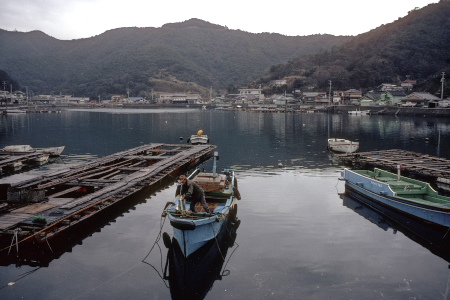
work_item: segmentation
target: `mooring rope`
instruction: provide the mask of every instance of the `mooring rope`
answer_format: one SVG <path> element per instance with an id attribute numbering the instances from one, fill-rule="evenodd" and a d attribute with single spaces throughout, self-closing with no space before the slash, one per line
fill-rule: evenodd
<path id="1" fill-rule="evenodd" d="M 140 265 L 141 263 L 145 263 L 148 264 L 145 260 L 152 251 L 155 246 L 157 244 L 161 237 L 162 228 L 163 228 L 165 221 L 165 217 L 160 219 L 164 219 L 164 222 L 160 221 L 161 225 L 160 226 L 160 230 L 156 240 L 148 254 L 145 257 L 142 261 L 137 263 L 126 270 L 120 273 L 106 281 L 98 285 L 87 292 L 72 299 L 77 299 L 82 297 L 93 291 L 98 288 L 114 280 L 128 272 Z M 158 246 L 160 250 L 161 253 L 161 249 L 158 244 Z M 162 262 L 161 265 L 162 267 Z"/>
<path id="2" fill-rule="evenodd" d="M 19 276 L 16 280 L 12 281 L 5 285 L 0 287 L 0 290 L 8 286 L 12 286 L 13 285 L 18 281 L 24 278 L 29 275 L 30 275 L 40 269 L 42 267 L 38 267 L 38 268 L 28 271 L 21 275 L 19 275 Z"/>
<path id="3" fill-rule="evenodd" d="M 216 244 L 218 249 L 223 261 L 225 261 L 225 259 L 221 251 L 220 247 L 218 243 L 217 236 L 212 223 L 210 223 L 213 231 Z"/>

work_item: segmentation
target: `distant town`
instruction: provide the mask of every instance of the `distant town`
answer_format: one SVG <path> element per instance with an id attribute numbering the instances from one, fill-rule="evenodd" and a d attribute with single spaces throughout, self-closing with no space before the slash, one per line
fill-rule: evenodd
<path id="1" fill-rule="evenodd" d="M 112 95 L 110 99 L 97 99 L 93 100 L 86 97 L 76 97 L 72 95 L 32 95 L 19 91 L 14 92 L 0 91 L 1 106 L 30 105 L 55 105 L 88 104 L 120 105 L 127 104 L 194 105 L 239 105 L 243 106 L 254 105 L 268 105 L 285 107 L 290 106 L 308 106 L 312 107 L 325 106 L 351 105 L 365 107 L 411 107 L 444 108 L 450 107 L 450 99 L 436 96 L 426 92 L 412 92 L 416 80 L 406 80 L 397 85 L 384 83 L 378 86 L 376 90 L 370 91 L 364 94 L 358 89 L 349 89 L 344 91 L 332 90 L 331 81 L 329 91 L 309 91 L 295 90 L 291 93 L 279 94 L 264 96 L 262 88 L 240 88 L 238 93 L 212 97 L 203 97 L 197 93 L 151 93 L 151 97 L 131 97 L 125 94 L 119 95 Z M 270 84 L 281 86 L 286 85 L 285 80 L 275 80 Z"/>

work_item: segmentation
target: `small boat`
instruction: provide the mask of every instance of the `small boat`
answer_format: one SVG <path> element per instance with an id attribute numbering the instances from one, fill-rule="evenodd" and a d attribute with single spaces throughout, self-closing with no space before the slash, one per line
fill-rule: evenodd
<path id="1" fill-rule="evenodd" d="M 328 149 L 335 152 L 347 153 L 351 153 L 356 152 L 359 148 L 359 142 L 356 142 L 345 139 L 337 138 L 329 138 L 328 141 Z"/>
<path id="2" fill-rule="evenodd" d="M 229 221 L 226 230 L 222 230 L 215 240 L 212 240 L 186 259 L 176 242 L 170 241 L 170 237 L 164 237 L 164 232 L 163 239 L 169 238 L 168 250 L 165 269 L 163 278 L 168 281 L 170 289 L 171 299 L 205 299 L 207 294 L 211 291 L 216 280 L 222 280 L 223 274 L 222 269 L 226 261 L 229 261 L 234 250 L 227 258 L 228 250 L 234 246 L 237 234 L 235 229 Z"/>
<path id="3" fill-rule="evenodd" d="M 18 155 L 31 153 L 35 153 L 37 152 L 47 154 L 54 157 L 56 156 L 60 156 L 63 151 L 65 147 L 65 146 L 54 147 L 44 148 L 34 148 L 29 145 L 10 145 L 12 146 L 7 146 L 2 149 L 0 149 L 0 153 L 14 155 Z"/>
<path id="4" fill-rule="evenodd" d="M 8 114 L 24 114 L 28 111 L 25 110 L 17 109 L 9 109 L 5 110 L 5 113 Z"/>
<path id="5" fill-rule="evenodd" d="M 358 109 L 353 111 L 349 111 L 347 112 L 351 115 L 368 115 L 370 114 L 370 110 L 364 110 L 362 111 Z"/>
<path id="6" fill-rule="evenodd" d="M 237 181 L 232 170 L 227 169 L 220 173 L 216 173 L 216 163 L 218 156 L 216 152 L 214 155 L 214 165 L 212 173 L 203 173 L 198 169 L 188 176 L 188 180 L 194 181 L 204 190 L 206 203 L 212 213 L 207 213 L 200 203 L 196 203 L 196 212 L 187 211 L 185 207 L 191 204 L 182 199 L 181 194 L 181 185 L 177 190 L 177 196 L 173 202 L 168 202 L 162 213 L 163 218 L 167 216 L 173 228 L 173 238 L 177 243 L 184 257 L 188 257 L 210 241 L 216 238 L 226 227 L 224 224 L 231 222 L 238 225 L 241 221 L 237 219 L 237 199 L 240 199 L 240 195 L 237 189 Z"/>
<path id="7" fill-rule="evenodd" d="M 346 189 L 371 199 L 380 205 L 382 205 L 411 216 L 440 226 L 450 227 L 450 197 L 439 195 L 428 183 L 402 176 L 400 176 L 400 166 L 397 175 L 377 168 L 373 171 L 367 170 L 353 170 L 345 169 L 342 173 L 342 179 L 345 180 Z"/>
<path id="8" fill-rule="evenodd" d="M 203 144 L 207 144 L 209 143 L 209 139 L 208 136 L 203 134 L 203 130 L 199 130 L 197 133 L 197 135 L 192 135 L 190 136 L 192 137 L 188 138 L 187 143 L 189 143 L 189 141 L 192 145 Z"/>

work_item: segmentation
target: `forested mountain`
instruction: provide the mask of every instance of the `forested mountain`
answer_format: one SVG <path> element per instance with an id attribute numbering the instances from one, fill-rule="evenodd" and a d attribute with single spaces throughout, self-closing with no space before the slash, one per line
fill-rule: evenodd
<path id="1" fill-rule="evenodd" d="M 225 89 L 235 86 L 239 87 L 247 84 L 268 71 L 271 65 L 277 64 L 341 44 L 352 38 L 348 36 L 316 35 L 293 37 L 270 33 L 254 34 L 238 30 L 234 30 L 197 19 L 192 19 L 181 23 L 167 24 L 159 28 L 122 28 L 110 30 L 95 37 L 73 40 L 58 40 L 39 31 L 25 33 L 0 30 L 0 68 L 19 83 L 23 88 L 27 86 L 35 94 L 39 93 L 70 94 L 78 96 L 89 96 L 95 99 L 100 95 L 104 98 L 112 94 L 124 94 L 128 91 L 131 96 L 148 95 L 152 89 L 156 92 L 169 92 L 208 91 L 211 86 L 215 89 Z"/>
<path id="2" fill-rule="evenodd" d="M 436 93 L 440 88 L 441 73 L 446 71 L 447 77 L 450 73 L 450 1 L 442 1 L 438 3 L 429 5 L 423 8 L 410 11 L 408 15 L 392 23 L 381 26 L 369 32 L 359 35 L 339 46 L 314 54 L 297 58 L 282 64 L 272 66 L 270 72 L 255 82 L 255 84 L 265 84 L 274 79 L 290 78 L 288 89 L 297 88 L 304 89 L 312 87 L 316 89 L 327 90 L 331 79 L 333 89 L 346 89 L 353 88 L 366 90 L 374 88 L 383 83 L 397 84 L 406 79 L 418 80 L 419 84 L 416 88 L 425 91 Z"/>

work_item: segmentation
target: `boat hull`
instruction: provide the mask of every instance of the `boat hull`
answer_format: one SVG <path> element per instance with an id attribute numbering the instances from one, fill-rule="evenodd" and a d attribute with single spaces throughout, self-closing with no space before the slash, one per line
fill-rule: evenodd
<path id="1" fill-rule="evenodd" d="M 47 154 L 51 156 L 60 156 L 63 151 L 64 151 L 65 147 L 65 146 L 54 147 L 44 148 L 33 148 L 29 145 L 10 145 L 12 146 L 7 146 L 0 150 L 3 153 L 5 153 L 13 155 L 20 155 L 32 153 L 38 153 L 36 152 Z"/>
<path id="2" fill-rule="evenodd" d="M 209 141 L 208 137 L 204 135 L 200 136 L 196 135 L 192 135 L 189 140 L 191 144 L 195 145 L 198 144 L 208 144 L 209 142 Z"/>
<path id="3" fill-rule="evenodd" d="M 171 224 L 174 230 L 174 237 L 178 243 L 182 252 L 186 258 L 188 257 L 199 249 L 207 243 L 217 237 L 221 232 L 224 226 L 228 220 L 228 218 L 225 218 L 220 221 L 217 221 L 216 218 L 212 218 L 212 219 L 205 223 L 200 225 L 193 225 L 195 227 L 191 227 L 184 229 L 181 228 L 180 223 L 177 223 L 171 220 Z M 187 226 L 193 226 L 188 223 Z"/>
<path id="4" fill-rule="evenodd" d="M 347 153 L 351 153 L 356 152 L 359 148 L 359 142 L 355 142 L 348 140 L 342 139 L 338 139 L 332 138 L 334 139 L 328 139 L 328 149 L 335 152 Z"/>
<path id="5" fill-rule="evenodd" d="M 398 197 L 388 184 L 357 174 L 346 169 L 343 176 L 347 187 L 345 188 L 369 198 L 381 205 L 397 210 L 410 216 L 424 220 L 431 223 L 447 227 L 450 227 L 450 207 L 444 206 L 433 206 L 425 203 L 413 202 L 408 199 Z"/>

